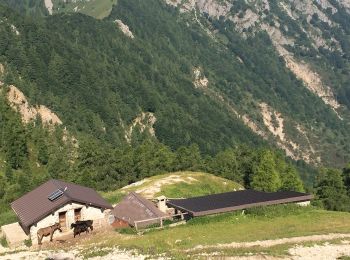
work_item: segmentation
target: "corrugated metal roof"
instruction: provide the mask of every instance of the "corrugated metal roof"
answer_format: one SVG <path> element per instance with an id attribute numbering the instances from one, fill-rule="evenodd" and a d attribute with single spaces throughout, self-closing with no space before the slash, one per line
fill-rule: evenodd
<path id="1" fill-rule="evenodd" d="M 15 212 L 23 226 L 27 228 L 39 221 L 44 217 L 70 202 L 75 202 L 96 207 L 105 209 L 113 207 L 107 202 L 94 190 L 90 188 L 79 185 L 58 180 L 50 180 L 29 192 L 18 199 L 11 203 L 11 207 Z M 50 201 L 48 196 L 59 189 L 63 191 L 63 195 L 52 201 Z"/>
<path id="2" fill-rule="evenodd" d="M 113 215 L 117 218 L 123 220 L 127 222 L 134 227 L 136 221 L 145 220 L 155 218 L 166 217 L 167 215 L 159 210 L 152 202 L 144 198 L 138 194 L 134 192 L 130 192 L 121 202 L 116 205 L 112 211 Z M 154 220 L 156 221 L 143 222 L 143 226 L 158 222 L 160 221 Z"/>
<path id="3" fill-rule="evenodd" d="M 167 202 L 168 206 L 176 208 L 189 213 L 194 216 L 199 216 L 219 213 L 237 210 L 257 206 L 278 204 L 292 202 L 299 202 L 311 200 L 313 196 L 309 194 L 291 191 L 268 192 L 264 192 L 252 190 L 243 190 L 239 191 L 236 191 L 191 198 L 185 199 L 174 199 Z"/>

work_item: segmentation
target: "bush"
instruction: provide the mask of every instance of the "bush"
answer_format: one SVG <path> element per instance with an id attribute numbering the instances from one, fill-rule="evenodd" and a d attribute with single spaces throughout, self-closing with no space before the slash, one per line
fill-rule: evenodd
<path id="1" fill-rule="evenodd" d="M 1 246 L 6 247 L 8 247 L 8 243 L 5 237 L 1 237 L 0 240 L 0 242 Z"/>
<path id="2" fill-rule="evenodd" d="M 32 245 L 32 240 L 31 239 L 28 239 L 24 240 L 24 245 L 27 247 L 31 247 Z"/>

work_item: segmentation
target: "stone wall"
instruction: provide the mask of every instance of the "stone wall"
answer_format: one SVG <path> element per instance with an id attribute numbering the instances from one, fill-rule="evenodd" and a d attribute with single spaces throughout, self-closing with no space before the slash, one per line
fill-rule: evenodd
<path id="1" fill-rule="evenodd" d="M 74 215 L 74 209 L 78 209 L 81 208 L 81 220 L 94 220 L 94 228 L 99 228 L 107 224 L 106 215 L 108 211 L 104 210 L 104 211 L 98 208 L 91 206 L 86 206 L 81 204 L 73 203 L 69 203 L 59 209 L 52 214 L 49 215 L 40 221 L 35 225 L 31 226 L 30 231 L 30 236 L 32 240 L 33 244 L 37 244 L 37 233 L 38 229 L 52 225 L 59 222 L 59 213 L 66 212 L 66 228 L 61 229 L 64 232 L 55 231 L 54 238 L 62 236 L 72 232 L 70 225 L 75 222 Z M 49 241 L 49 237 L 43 238 L 43 242 Z"/>

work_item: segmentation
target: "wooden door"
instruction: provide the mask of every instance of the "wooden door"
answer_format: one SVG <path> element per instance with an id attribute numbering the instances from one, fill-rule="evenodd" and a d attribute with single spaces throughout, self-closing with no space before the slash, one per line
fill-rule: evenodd
<path id="1" fill-rule="evenodd" d="M 59 222 L 61 226 L 61 228 L 65 228 L 63 229 L 67 228 L 66 213 L 68 212 L 60 212 L 59 215 Z"/>
<path id="2" fill-rule="evenodd" d="M 74 209 L 74 217 L 75 221 L 77 221 L 81 220 L 81 210 L 83 209 L 79 208 L 78 209 Z"/>

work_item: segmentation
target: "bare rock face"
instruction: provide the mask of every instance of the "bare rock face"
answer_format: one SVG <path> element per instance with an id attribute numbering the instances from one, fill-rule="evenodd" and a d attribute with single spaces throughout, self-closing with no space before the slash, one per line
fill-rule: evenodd
<path id="1" fill-rule="evenodd" d="M 229 1 L 209 0 L 187 0 L 183 1 L 179 0 L 165 0 L 166 3 L 175 7 L 179 6 L 181 12 L 187 12 L 195 10 L 196 10 L 197 7 L 201 13 L 206 13 L 210 16 L 213 17 L 218 18 L 221 16 L 226 16 L 229 12 L 232 6 L 232 5 Z"/>
<path id="2" fill-rule="evenodd" d="M 44 0 L 44 2 L 45 6 L 48 11 L 51 16 L 52 14 L 53 8 L 53 4 L 52 0 Z"/>
<path id="3" fill-rule="evenodd" d="M 347 9 L 350 14 L 350 1 L 348 0 L 338 0 L 339 3 Z"/>
<path id="4" fill-rule="evenodd" d="M 193 71 L 194 80 L 193 83 L 196 89 L 197 88 L 206 88 L 208 85 L 209 81 L 203 74 L 201 70 L 201 68 L 194 68 Z"/>
<path id="5" fill-rule="evenodd" d="M 21 116 L 24 123 L 28 123 L 34 120 L 39 116 L 41 119 L 44 125 L 51 126 L 57 125 L 61 125 L 63 123 L 58 116 L 48 108 L 44 105 L 40 105 L 34 106 L 30 105 L 27 99 L 23 93 L 19 89 L 12 85 L 11 85 L 7 94 L 8 100 L 10 104 L 15 110 L 19 112 Z"/>
<path id="6" fill-rule="evenodd" d="M 130 30 L 129 27 L 120 20 L 116 19 L 118 20 L 115 20 L 115 21 L 122 32 L 128 37 L 132 39 L 134 39 L 134 35 L 133 34 Z"/>
<path id="7" fill-rule="evenodd" d="M 138 128 L 141 134 L 142 133 L 146 131 L 152 136 L 155 137 L 155 133 L 154 124 L 155 124 L 157 120 L 154 114 L 150 112 L 141 112 L 141 114 L 135 118 L 131 124 L 125 131 L 125 138 L 128 143 L 131 143 L 132 139 L 132 135 L 134 131 Z"/>

